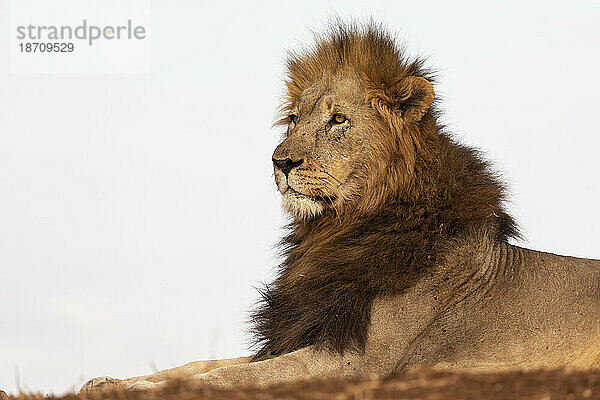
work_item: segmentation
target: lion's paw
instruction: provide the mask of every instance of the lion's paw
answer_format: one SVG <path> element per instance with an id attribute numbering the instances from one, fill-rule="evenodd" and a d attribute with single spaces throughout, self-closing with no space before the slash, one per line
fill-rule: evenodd
<path id="1" fill-rule="evenodd" d="M 105 377 L 98 377 L 90 380 L 85 383 L 80 389 L 80 393 L 89 393 L 95 391 L 107 391 L 122 390 L 126 388 L 127 384 L 126 382 L 122 380 Z"/>

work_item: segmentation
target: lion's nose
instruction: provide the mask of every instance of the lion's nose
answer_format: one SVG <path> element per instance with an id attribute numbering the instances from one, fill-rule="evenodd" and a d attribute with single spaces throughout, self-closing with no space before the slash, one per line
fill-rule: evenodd
<path id="1" fill-rule="evenodd" d="M 285 175 L 287 177 L 290 171 L 294 168 L 299 166 L 303 163 L 302 159 L 298 161 L 294 161 L 289 158 L 288 158 L 281 160 L 275 158 L 271 158 L 275 166 L 282 171 Z"/>

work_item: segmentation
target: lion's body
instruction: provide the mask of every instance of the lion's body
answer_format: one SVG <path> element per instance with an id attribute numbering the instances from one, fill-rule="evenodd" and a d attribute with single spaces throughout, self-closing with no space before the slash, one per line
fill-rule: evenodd
<path id="1" fill-rule="evenodd" d="M 478 152 L 454 141 L 438 122 L 431 77 L 419 60 L 409 61 L 386 33 L 371 24 L 364 28 L 341 26 L 319 41 L 315 49 L 290 59 L 289 66 L 288 97 L 283 109 L 291 114 L 283 120 L 289 124 L 285 138 L 273 155 L 276 183 L 283 197 L 283 207 L 293 215 L 289 234 L 282 243 L 285 257 L 275 281 L 262 290 L 263 300 L 254 315 L 254 331 L 258 350 L 250 363 L 248 359 L 193 364 L 149 376 L 122 381 L 93 380 L 84 387 L 134 384 L 133 388 L 156 388 L 166 379 L 185 378 L 191 383 L 221 386 L 264 385 L 285 381 L 336 376 L 382 375 L 420 365 L 481 370 L 552 367 L 600 368 L 600 262 L 538 252 L 510 245 L 508 240 L 518 237 L 516 225 L 504 208 L 504 189 Z"/>
<path id="2" fill-rule="evenodd" d="M 431 275 L 420 280 L 403 295 L 392 299 L 377 301 L 374 306 L 374 315 L 372 332 L 380 338 L 373 341 L 381 346 L 376 353 L 389 354 L 395 369 L 404 369 L 423 364 L 482 371 L 510 369 L 530 369 L 548 367 L 600 368 L 600 261 L 587 260 L 561 256 L 529 250 L 503 243 L 493 244 L 485 239 L 472 238 L 459 247 L 448 257 L 447 262 L 436 267 Z"/>

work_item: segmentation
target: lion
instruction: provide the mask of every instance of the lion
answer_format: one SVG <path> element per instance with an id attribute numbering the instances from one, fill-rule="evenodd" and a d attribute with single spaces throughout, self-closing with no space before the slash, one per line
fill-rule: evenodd
<path id="1" fill-rule="evenodd" d="M 252 318 L 256 349 L 253 356 L 229 360 L 201 361 L 151 375 L 123 380 L 97 377 L 84 385 L 82 391 L 114 388 L 138 390 L 162 388 L 169 379 L 180 379 L 193 386 L 237 387 L 246 385 L 261 386 L 314 378 L 382 376 L 422 365 L 474 371 L 568 367 L 600 368 L 600 261 L 556 255 L 515 246 L 508 241 L 520 237 L 517 225 L 505 208 L 505 188 L 480 152 L 457 142 L 440 123 L 434 90 L 434 75 L 420 58 L 409 58 L 386 30 L 377 24 L 336 23 L 317 38 L 315 47 L 292 54 L 288 61 L 287 93 L 278 124 L 286 127 L 284 138 L 273 153 L 274 176 L 284 209 L 292 216 L 288 234 L 282 241 L 284 256 L 277 278 L 261 290 L 261 301 Z"/>

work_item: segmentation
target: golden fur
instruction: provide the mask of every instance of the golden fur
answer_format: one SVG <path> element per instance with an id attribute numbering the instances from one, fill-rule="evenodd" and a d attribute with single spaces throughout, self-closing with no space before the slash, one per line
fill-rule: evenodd
<path id="1" fill-rule="evenodd" d="M 152 389 L 163 387 L 171 377 L 185 379 L 189 384 L 214 386 L 261 385 L 312 378 L 381 376 L 423 364 L 487 371 L 520 367 L 526 369 L 565 366 L 599 368 L 600 352 L 600 262 L 553 255 L 514 246 L 507 241 L 519 235 L 515 223 L 504 209 L 504 188 L 479 152 L 455 141 L 437 121 L 433 75 L 419 59 L 409 59 L 384 29 L 372 23 L 363 26 L 339 23 L 317 39 L 316 47 L 290 55 L 288 66 L 287 95 L 279 124 L 288 125 L 285 137 L 273 154 L 275 178 L 285 208 L 293 217 L 281 246 L 284 258 L 275 280 L 262 289 L 262 300 L 252 317 L 257 350 L 250 363 L 245 359 L 203 362 L 124 381 L 102 379 L 89 381 L 83 389 L 109 388 Z"/>
<path id="2" fill-rule="evenodd" d="M 476 151 L 454 142 L 437 121 L 431 73 L 419 59 L 408 60 L 386 31 L 372 24 L 363 27 L 343 25 L 334 26 L 326 37 L 318 40 L 315 48 L 291 57 L 288 63 L 287 97 L 282 111 L 291 115 L 279 121 L 289 124 L 285 139 L 274 152 L 275 177 L 284 198 L 284 205 L 294 216 L 289 235 L 283 242 L 285 258 L 277 279 L 263 290 L 263 302 L 254 316 L 259 351 L 257 359 L 285 353 L 313 344 L 328 346 L 342 352 L 349 348 L 364 348 L 372 303 L 379 296 L 401 294 L 413 280 L 426 273 L 443 257 L 454 240 L 476 231 L 486 231 L 493 240 L 503 241 L 517 235 L 516 224 L 503 208 L 504 189 L 486 163 Z M 295 165 L 286 176 L 278 166 L 286 158 Z M 348 122 L 331 126 L 331 116 L 341 114 Z M 287 185 L 295 189 L 291 198 Z"/>

